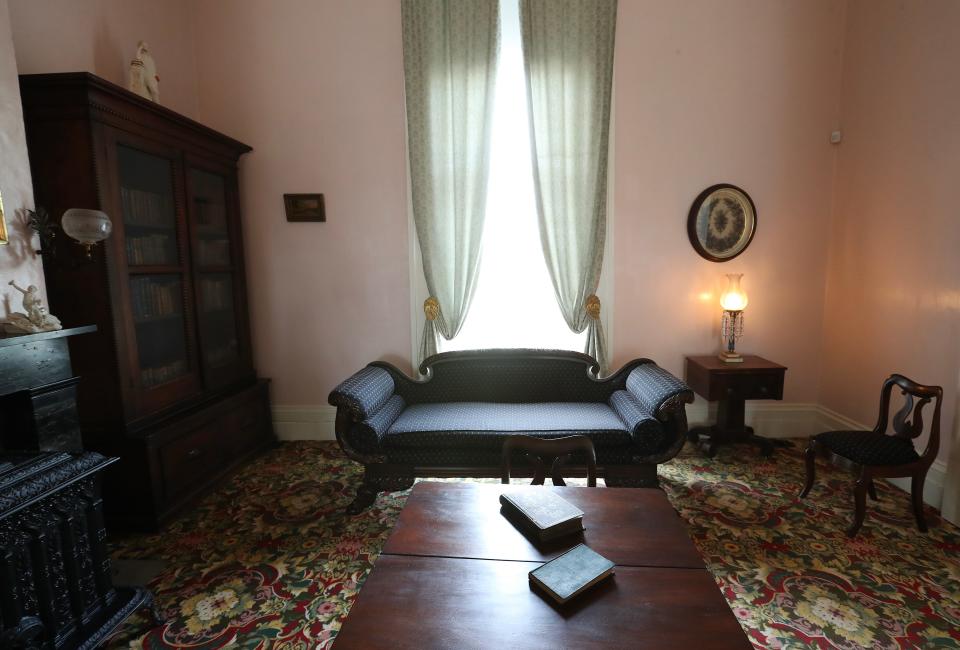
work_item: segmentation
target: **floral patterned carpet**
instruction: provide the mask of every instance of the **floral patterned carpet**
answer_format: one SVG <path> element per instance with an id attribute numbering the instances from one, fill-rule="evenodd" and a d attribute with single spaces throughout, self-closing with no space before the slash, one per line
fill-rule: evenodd
<path id="1" fill-rule="evenodd" d="M 806 501 L 796 499 L 804 471 L 799 451 L 781 450 L 769 460 L 741 448 L 723 448 L 710 460 L 689 446 L 677 458 L 660 468 L 664 489 L 689 526 L 690 533 L 753 645 L 758 648 L 960 648 L 960 530 L 928 511 L 929 535 L 916 532 L 906 494 L 882 482 L 878 484 L 880 502 L 868 502 L 868 516 L 860 535 L 852 541 L 843 534 L 852 513 L 848 473 L 820 463 L 817 484 Z M 251 464 L 192 511 L 160 533 L 113 540 L 115 559 L 161 559 L 166 567 L 151 583 L 166 623 L 155 628 L 144 613 L 131 619 L 108 644 L 112 648 L 329 648 L 404 503 L 406 492 L 382 494 L 372 508 L 356 518 L 342 515 L 359 480 L 359 470 L 333 443 L 299 442 L 284 444 Z"/>

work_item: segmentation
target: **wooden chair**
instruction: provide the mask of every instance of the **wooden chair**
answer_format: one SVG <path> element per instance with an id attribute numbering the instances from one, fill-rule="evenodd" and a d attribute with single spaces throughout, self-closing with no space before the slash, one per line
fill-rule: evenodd
<path id="1" fill-rule="evenodd" d="M 806 453 L 806 482 L 799 498 L 806 497 L 814 483 L 816 455 L 824 449 L 859 466 L 859 476 L 854 486 L 855 518 L 847 533 L 851 537 L 855 536 L 864 522 L 867 492 L 873 500 L 878 500 L 873 482 L 875 478 L 911 477 L 911 496 L 916 523 L 921 532 L 927 532 L 927 527 L 923 512 L 923 492 L 925 477 L 939 450 L 941 405 L 943 392 L 941 387 L 921 385 L 899 374 L 892 374 L 882 385 L 879 418 L 873 431 L 835 431 L 825 432 L 811 438 Z M 921 410 L 934 399 L 934 408 L 927 445 L 922 454 L 917 454 L 912 441 L 920 435 L 924 428 Z M 905 397 L 904 405 L 893 417 L 893 435 L 886 435 L 891 393 L 895 384 Z M 914 405 L 915 398 L 920 400 Z"/>
<path id="2" fill-rule="evenodd" d="M 521 451 L 536 464 L 532 485 L 543 485 L 546 477 L 546 467 L 550 467 L 550 474 L 553 485 L 565 486 L 560 469 L 564 461 L 574 452 L 581 451 L 585 453 L 587 460 L 588 487 L 596 487 L 596 457 L 593 444 L 589 437 L 580 435 L 549 439 L 545 439 L 522 435 L 513 435 L 506 438 L 503 444 L 501 460 L 501 482 L 508 485 L 510 481 L 511 457 L 515 451 Z"/>

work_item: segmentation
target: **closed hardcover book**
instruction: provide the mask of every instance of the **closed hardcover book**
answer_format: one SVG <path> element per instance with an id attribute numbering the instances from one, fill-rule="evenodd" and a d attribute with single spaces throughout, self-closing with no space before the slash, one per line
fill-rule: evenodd
<path id="1" fill-rule="evenodd" d="M 531 489 L 501 494 L 502 513 L 515 525 L 534 535 L 541 541 L 546 542 L 571 533 L 582 531 L 583 511 L 546 489 Z"/>
<path id="2" fill-rule="evenodd" d="M 614 573 L 614 563 L 595 552 L 584 544 L 579 545 L 529 573 L 529 581 L 542 589 L 558 603 L 563 604 Z"/>

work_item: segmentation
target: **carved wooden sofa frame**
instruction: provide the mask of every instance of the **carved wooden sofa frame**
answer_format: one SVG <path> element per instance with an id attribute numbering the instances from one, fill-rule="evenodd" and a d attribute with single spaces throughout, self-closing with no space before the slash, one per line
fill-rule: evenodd
<path id="1" fill-rule="evenodd" d="M 481 350 L 443 353 L 427 358 L 419 367 L 424 379 L 413 379 L 388 362 L 373 362 L 338 386 L 329 396 L 329 403 L 337 407 L 336 439 L 347 456 L 365 467 L 364 476 L 348 512 L 355 515 L 373 503 L 379 492 L 409 489 L 417 477 L 500 477 L 500 447 L 476 450 L 449 448 L 446 454 L 435 454 L 428 444 L 418 448 L 395 449 L 382 445 L 389 429 L 408 405 L 440 402 L 507 403 L 604 402 L 619 416 L 623 429 L 634 441 L 611 450 L 597 446 L 597 473 L 610 487 L 658 487 L 657 465 L 674 457 L 686 441 L 687 425 L 685 406 L 695 398 L 689 387 L 649 359 L 634 359 L 608 377 L 597 379 L 599 368 L 594 358 L 578 352 L 550 350 Z M 575 457 L 563 470 L 567 476 L 586 476 L 586 466 Z M 515 467 L 514 476 L 532 476 L 533 467 Z M 583 432 L 551 429 L 542 438 Z M 487 432 L 492 436 L 529 432 L 496 430 Z M 417 453 L 436 456 L 421 459 Z"/>

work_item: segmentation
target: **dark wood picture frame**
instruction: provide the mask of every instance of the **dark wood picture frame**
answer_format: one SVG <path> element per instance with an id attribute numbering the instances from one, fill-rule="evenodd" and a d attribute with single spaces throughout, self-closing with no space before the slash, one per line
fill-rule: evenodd
<path id="1" fill-rule="evenodd" d="M 758 217 L 756 206 L 747 192 L 738 186 L 726 183 L 719 183 L 711 186 L 702 191 L 695 199 L 688 214 L 687 225 L 688 236 L 692 246 L 701 257 L 714 262 L 725 262 L 733 259 L 745 251 L 752 242 L 756 232 Z M 706 247 L 697 232 L 697 222 L 701 209 L 708 198 L 720 190 L 727 190 L 741 195 L 752 212 L 752 223 L 744 225 L 744 230 L 750 229 L 744 242 L 743 234 L 737 239 L 741 242 L 732 254 L 725 256 L 718 255 Z"/>
<path id="2" fill-rule="evenodd" d="M 307 193 L 305 194 L 284 194 L 284 201 L 286 217 L 288 222 L 326 222 L 324 196 L 322 193 Z"/>

